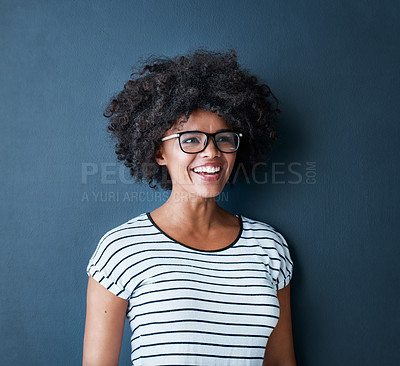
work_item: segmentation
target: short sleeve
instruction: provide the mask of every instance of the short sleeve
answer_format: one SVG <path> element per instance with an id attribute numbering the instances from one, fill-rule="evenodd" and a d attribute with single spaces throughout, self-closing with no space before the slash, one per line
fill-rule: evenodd
<path id="1" fill-rule="evenodd" d="M 293 264 L 290 253 L 288 245 L 284 237 L 278 232 L 276 232 L 277 238 L 276 243 L 276 249 L 279 255 L 280 263 L 279 268 L 279 272 L 276 279 L 276 284 L 278 291 L 288 285 L 292 277 L 293 269 Z"/>
<path id="2" fill-rule="evenodd" d="M 117 296 L 126 300 L 132 295 L 125 288 L 120 281 L 118 273 L 119 273 L 116 269 L 121 259 L 119 255 L 118 227 L 106 233 L 100 240 L 95 251 L 90 259 L 86 270 L 87 274 L 92 276 L 95 280 L 112 293 Z"/>

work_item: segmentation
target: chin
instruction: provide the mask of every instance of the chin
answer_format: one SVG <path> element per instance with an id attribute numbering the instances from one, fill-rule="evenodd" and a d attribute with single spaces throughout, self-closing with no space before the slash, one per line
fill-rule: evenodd
<path id="1" fill-rule="evenodd" d="M 222 190 L 223 192 L 224 185 L 220 184 L 210 183 L 202 183 L 198 184 L 194 184 L 180 185 L 182 189 L 183 188 L 182 192 L 185 196 L 188 193 L 189 197 L 198 198 L 214 198 L 221 194 Z"/>
<path id="2" fill-rule="evenodd" d="M 222 189 L 217 189 L 213 190 L 207 189 L 203 189 L 205 190 L 199 190 L 192 193 L 195 194 L 197 196 L 205 198 L 214 198 L 218 196 L 222 191 Z"/>

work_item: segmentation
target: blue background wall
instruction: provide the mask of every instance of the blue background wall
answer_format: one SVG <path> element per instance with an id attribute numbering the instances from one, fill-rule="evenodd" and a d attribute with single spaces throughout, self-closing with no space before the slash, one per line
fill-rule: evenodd
<path id="1" fill-rule="evenodd" d="M 137 60 L 152 54 L 173 56 L 201 46 L 217 50 L 237 49 L 240 62 L 270 85 L 281 101 L 280 140 L 264 173 L 228 192 L 221 204 L 233 212 L 268 222 L 282 232 L 289 243 L 295 265 L 292 289 L 294 339 L 298 364 L 312 366 L 398 364 L 399 296 L 399 180 L 400 50 L 399 1 L 272 1 L 175 1 L 31 1 L 1 0 L 0 5 L 0 29 L 1 209 L 0 346 L 0 365 L 77 365 L 81 363 L 84 326 L 87 276 L 85 272 L 87 262 L 101 236 L 106 231 L 144 211 L 151 211 L 165 200 L 143 185 L 130 184 L 128 174 L 117 162 L 102 113 L 109 98 L 122 87 Z M 126 332 L 120 364 L 129 365 L 129 340 Z"/>

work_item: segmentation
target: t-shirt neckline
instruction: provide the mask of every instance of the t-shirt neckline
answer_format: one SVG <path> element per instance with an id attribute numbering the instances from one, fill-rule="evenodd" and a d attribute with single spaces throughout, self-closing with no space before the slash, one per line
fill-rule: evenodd
<path id="1" fill-rule="evenodd" d="M 243 227 L 243 221 L 241 215 L 237 214 L 238 215 L 234 215 L 239 218 L 240 224 L 240 229 L 238 234 L 234 241 L 230 244 L 222 248 L 210 250 L 205 250 L 192 247 L 177 240 L 172 237 L 163 231 L 153 220 L 150 214 L 150 212 L 146 212 L 146 215 L 149 220 L 156 229 L 162 234 L 174 242 L 192 250 L 200 252 L 209 253 L 219 252 L 224 251 L 230 248 L 239 240 L 242 235 Z"/>

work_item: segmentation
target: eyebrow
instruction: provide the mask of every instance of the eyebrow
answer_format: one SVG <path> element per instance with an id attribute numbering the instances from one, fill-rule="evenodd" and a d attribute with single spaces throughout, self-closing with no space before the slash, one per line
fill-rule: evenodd
<path id="1" fill-rule="evenodd" d="M 202 132 L 206 133 L 206 132 L 198 130 L 194 129 L 196 130 L 191 130 L 183 131 L 176 128 L 172 129 L 175 130 L 179 132 L 189 132 L 193 131 Z M 234 131 L 228 128 L 222 128 L 224 129 L 220 129 L 215 132 L 215 133 L 229 131 Z"/>

